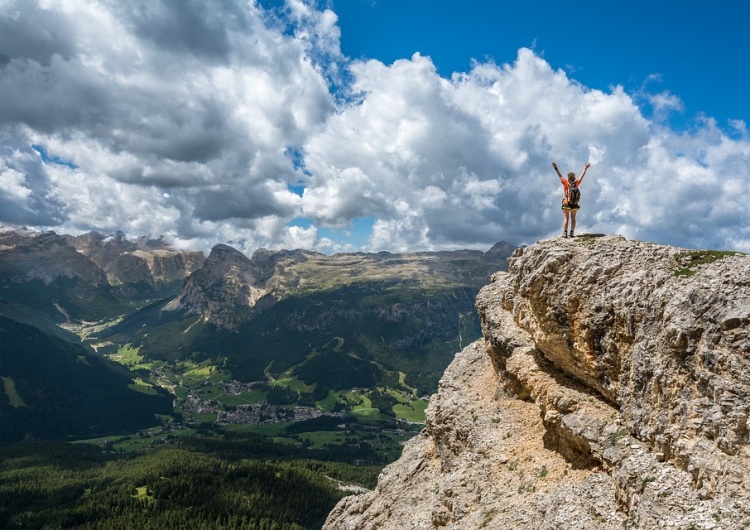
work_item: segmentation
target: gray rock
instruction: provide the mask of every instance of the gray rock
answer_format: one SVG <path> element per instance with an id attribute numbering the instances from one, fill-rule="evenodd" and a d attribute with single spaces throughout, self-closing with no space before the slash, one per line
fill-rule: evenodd
<path id="1" fill-rule="evenodd" d="M 546 240 L 515 252 L 507 273 L 497 273 L 476 299 L 485 337 L 463 350 L 446 371 L 428 409 L 425 431 L 408 443 L 400 460 L 385 468 L 374 491 L 343 499 L 330 514 L 324 529 L 518 528 L 549 529 L 747 528 L 750 523 L 749 499 L 750 373 L 750 256 L 708 254 L 698 261 L 687 250 L 608 237 Z"/>

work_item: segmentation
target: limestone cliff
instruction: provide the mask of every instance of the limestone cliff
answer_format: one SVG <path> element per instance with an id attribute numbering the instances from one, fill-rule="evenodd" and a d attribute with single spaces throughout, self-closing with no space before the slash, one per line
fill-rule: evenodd
<path id="1" fill-rule="evenodd" d="M 68 244 L 90 259 L 105 271 L 110 284 L 122 287 L 126 292 L 129 287 L 144 286 L 159 291 L 159 295 L 176 294 L 188 276 L 199 268 L 205 259 L 202 252 L 175 249 L 161 237 L 140 237 L 132 241 L 127 239 L 124 233 L 118 231 L 111 235 L 105 235 L 98 232 L 90 232 L 76 237 L 70 236 L 63 236 L 68 240 Z"/>
<path id="2" fill-rule="evenodd" d="M 476 298 L 485 336 L 459 353 L 446 371 L 428 409 L 425 429 L 408 443 L 401 458 L 384 470 L 374 491 L 343 499 L 328 517 L 325 530 L 522 528 L 551 529 L 750 528 L 750 456 L 748 416 L 750 409 L 750 256 L 692 251 L 606 236 L 548 240 L 516 251 L 506 273 L 498 273 Z"/>
<path id="3" fill-rule="evenodd" d="M 93 262 L 68 245 L 66 239 L 52 231 L 40 232 L 21 231 L 0 231 L 0 282 L 5 290 L 10 283 L 25 283 L 40 279 L 46 286 L 59 279 L 78 279 L 93 286 L 108 285 L 105 273 Z"/>
<path id="4" fill-rule="evenodd" d="M 237 308 L 252 308 L 267 292 L 257 279 L 266 274 L 241 252 L 226 245 L 220 244 L 215 246 L 201 267 L 189 276 L 180 294 L 165 306 L 165 310 L 170 311 L 187 308 L 188 312 L 198 314 L 222 327 L 233 328 L 244 315 L 238 312 Z"/>

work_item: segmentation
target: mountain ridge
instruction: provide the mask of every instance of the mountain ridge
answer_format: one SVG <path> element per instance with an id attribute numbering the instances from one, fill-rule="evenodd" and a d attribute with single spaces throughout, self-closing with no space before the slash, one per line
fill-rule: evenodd
<path id="1" fill-rule="evenodd" d="M 386 252 L 374 253 L 348 253 L 329 256 L 301 249 L 273 251 L 259 248 L 250 259 L 239 251 L 227 245 L 216 245 L 201 267 L 188 278 L 179 295 L 163 308 L 167 311 L 184 310 L 191 314 L 199 314 L 219 327 L 235 328 L 240 321 L 227 314 L 239 306 L 250 311 L 263 299 L 267 307 L 293 294 L 347 287 L 358 282 L 371 281 L 400 282 L 404 285 L 429 285 L 435 287 L 451 284 L 481 286 L 489 280 L 490 275 L 510 254 L 515 247 L 501 241 L 486 252 L 479 251 L 427 252 L 393 254 Z"/>
<path id="2" fill-rule="evenodd" d="M 191 274 L 177 296 L 147 307 L 97 335 L 100 340 L 123 344 L 129 341 L 151 359 L 171 359 L 189 354 L 201 359 L 219 356 L 241 381 L 265 380 L 271 366 L 274 378 L 299 363 L 316 348 L 323 348 L 332 340 L 343 341 L 350 355 L 380 365 L 374 372 L 393 371 L 430 372 L 422 382 L 412 382 L 424 392 L 435 387 L 438 365 L 444 369 L 448 357 L 466 336 L 466 342 L 479 336 L 479 325 L 473 306 L 474 296 L 496 270 L 507 267 L 506 259 L 516 247 L 501 242 L 488 251 L 469 251 L 406 253 L 354 253 L 329 256 L 304 250 L 256 251 L 251 258 L 227 245 L 215 246 L 201 267 Z"/>
<path id="3" fill-rule="evenodd" d="M 135 242 L 128 241 L 122 233 L 108 236 L 94 231 L 80 236 L 59 235 L 52 231 L 38 232 L 12 227 L 0 227 L 0 298 L 8 302 L 32 307 L 61 322 L 80 322 L 112 318 L 126 313 L 151 300 L 173 295 L 181 288 L 186 277 L 203 262 L 203 253 L 175 250 L 159 238 L 140 238 Z"/>

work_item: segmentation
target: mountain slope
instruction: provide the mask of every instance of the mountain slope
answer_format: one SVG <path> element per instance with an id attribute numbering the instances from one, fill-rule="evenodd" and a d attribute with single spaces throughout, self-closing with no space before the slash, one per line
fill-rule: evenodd
<path id="1" fill-rule="evenodd" d="M 151 294 L 151 298 L 173 296 L 179 291 L 188 275 L 199 268 L 205 258 L 201 251 L 188 251 L 174 249 L 160 237 L 140 237 L 133 241 L 128 240 L 121 231 L 109 236 L 96 232 L 90 232 L 76 237 L 64 235 L 68 244 L 97 264 L 105 273 L 110 284 L 119 287 L 127 296 L 136 297 L 140 294 Z"/>
<path id="2" fill-rule="evenodd" d="M 35 327 L 44 333 L 58 338 L 67 342 L 80 345 L 84 347 L 89 347 L 81 342 L 80 336 L 59 326 L 55 320 L 45 313 L 27 306 L 9 303 L 0 299 L 0 316 L 4 316 L 13 321 Z"/>
<path id="3" fill-rule="evenodd" d="M 203 253 L 172 250 L 160 240 L 127 241 L 122 234 L 110 237 L 94 232 L 77 237 L 58 235 L 53 232 L 38 232 L 4 227 L 0 234 L 0 300 L 36 309 L 61 322 L 99 321 L 132 312 L 148 301 L 174 295 L 179 291 L 186 277 L 203 263 Z"/>
<path id="4" fill-rule="evenodd" d="M 0 377 L 2 381 L 0 396 L 1 442 L 12 442 L 26 440 L 90 437 L 136 430 L 156 424 L 154 414 L 168 414 L 171 410 L 171 400 L 165 393 L 150 389 L 150 395 L 132 389 L 133 382 L 130 374 L 83 347 L 45 333 L 34 327 L 0 315 Z"/>
<path id="5" fill-rule="evenodd" d="M 70 320 L 93 320 L 127 311 L 130 304 L 118 298 L 117 293 L 109 284 L 103 270 L 85 256 L 69 246 L 64 238 L 52 232 L 30 233 L 5 232 L 0 235 L 0 299 L 10 302 L 31 307 L 52 316 L 59 322 Z"/>

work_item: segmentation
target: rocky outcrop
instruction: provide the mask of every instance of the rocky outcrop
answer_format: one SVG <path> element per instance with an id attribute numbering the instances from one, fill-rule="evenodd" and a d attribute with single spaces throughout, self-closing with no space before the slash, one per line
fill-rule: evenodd
<path id="1" fill-rule="evenodd" d="M 343 499 L 329 516 L 325 530 L 355 529 L 512 528 L 555 529 L 607 528 L 706 528 L 737 529 L 750 527 L 748 417 L 750 409 L 750 342 L 747 331 L 750 320 L 750 257 L 679 249 L 607 236 L 549 240 L 518 250 L 510 260 L 509 273 L 497 273 L 476 299 L 485 337 L 460 352 L 445 373 L 428 409 L 425 430 L 408 443 L 400 460 L 384 469 L 375 491 Z"/>
<path id="2" fill-rule="evenodd" d="M 184 251 L 172 249 L 157 249 L 148 251 L 139 250 L 121 254 L 106 265 L 105 270 L 111 284 L 123 286 L 136 285 L 145 285 L 157 291 L 169 291 L 171 287 L 177 292 L 189 275 L 200 267 L 204 260 L 203 252 L 195 251 Z"/>
<path id="3" fill-rule="evenodd" d="M 46 286 L 57 279 L 76 278 L 90 285 L 99 286 L 114 286 L 127 296 L 132 289 L 152 291 L 151 296 L 166 296 L 176 294 L 189 274 L 198 269 L 204 260 L 203 252 L 179 250 L 171 247 L 160 238 L 140 238 L 130 242 L 121 231 L 109 236 L 96 232 L 90 232 L 79 236 L 59 235 L 51 231 L 39 232 L 13 227 L 0 227 L 0 272 L 4 272 L 4 279 L 19 282 L 41 280 Z"/>
<path id="4" fill-rule="evenodd" d="M 180 294 L 165 306 L 165 311 L 185 310 L 189 313 L 197 314 L 220 327 L 232 329 L 247 316 L 244 312 L 253 308 L 260 299 L 268 293 L 257 279 L 265 274 L 249 259 L 239 251 L 226 245 L 221 244 L 215 246 L 201 267 L 188 278 Z"/>
<path id="5" fill-rule="evenodd" d="M 137 245 L 126 238 L 125 234 L 119 231 L 111 235 L 106 235 L 96 231 L 92 231 L 78 236 L 63 235 L 69 245 L 75 248 L 77 251 L 86 256 L 103 269 L 120 255 L 137 250 Z"/>
<path id="6" fill-rule="evenodd" d="M 205 259 L 201 251 L 188 251 L 175 249 L 160 237 L 140 237 L 133 241 L 128 240 L 121 231 L 109 236 L 96 232 L 90 232 L 79 236 L 66 236 L 68 243 L 103 269 L 106 273 L 109 283 L 126 289 L 130 287 L 145 287 L 155 290 L 164 295 L 178 292 L 186 278 L 200 267 Z"/>
<path id="7" fill-rule="evenodd" d="M 95 263 L 68 245 L 66 239 L 52 231 L 42 232 L 24 232 L 16 230 L 0 233 L 0 276 L 3 284 L 13 282 L 22 284 L 40 279 L 46 286 L 58 279 L 77 279 L 94 286 L 108 285 L 106 275 Z"/>

